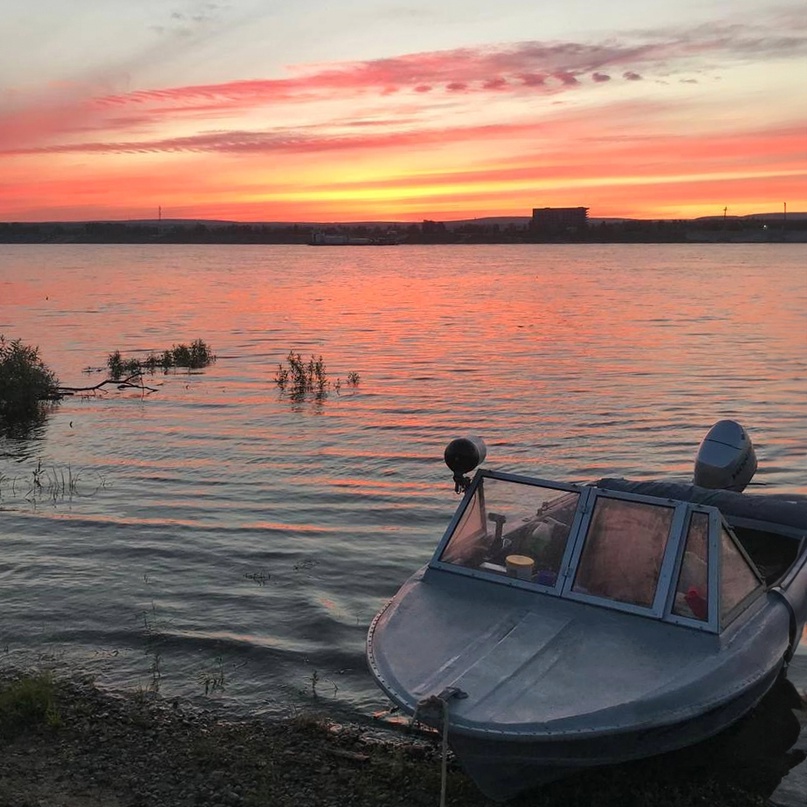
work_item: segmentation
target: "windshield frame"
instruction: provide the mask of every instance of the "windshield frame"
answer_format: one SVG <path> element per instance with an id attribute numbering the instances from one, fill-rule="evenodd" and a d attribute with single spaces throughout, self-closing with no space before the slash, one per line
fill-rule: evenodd
<path id="1" fill-rule="evenodd" d="M 568 566 L 574 543 L 583 515 L 581 503 L 586 497 L 589 489 L 585 486 L 546 480 L 534 477 L 528 477 L 516 474 L 479 469 L 476 473 L 460 505 L 457 509 L 437 547 L 429 564 L 429 568 L 440 569 L 470 577 L 496 581 L 504 585 L 560 596 L 564 580 L 563 573 Z M 479 487 L 485 478 L 555 490 L 561 493 L 566 492 L 579 494 L 579 498 L 560 566 L 560 570 L 554 585 L 546 585 L 533 581 L 507 577 L 480 569 L 475 569 L 441 560 L 445 549 L 475 496 Z"/>
<path id="2" fill-rule="evenodd" d="M 570 536 L 570 542 L 574 545 L 562 592 L 564 598 L 600 605 L 605 605 L 614 609 L 661 619 L 664 615 L 669 588 L 674 575 L 677 552 L 674 545 L 680 536 L 687 509 L 686 502 L 660 499 L 639 494 L 619 492 L 591 487 L 588 500 L 584 503 L 585 517 L 577 534 Z M 599 500 L 633 502 L 658 507 L 669 507 L 673 512 L 669 528 L 665 539 L 652 604 L 645 606 L 607 597 L 594 595 L 575 590 L 574 586 L 582 555 L 586 545 L 596 506 Z"/>
<path id="3" fill-rule="evenodd" d="M 723 631 L 743 612 L 759 599 L 766 589 L 763 578 L 720 511 L 715 506 L 599 488 L 595 486 L 566 483 L 479 468 L 443 534 L 428 565 L 430 568 L 528 591 L 647 617 L 688 628 L 717 634 Z M 548 585 L 441 560 L 446 548 L 485 479 L 496 480 L 578 494 L 579 498 L 555 583 Z M 641 503 L 673 510 L 660 561 L 653 600 L 649 606 L 574 590 L 575 580 L 587 541 L 597 502 L 604 500 L 615 500 Z M 690 524 L 696 513 L 708 516 L 708 560 L 707 567 L 708 617 L 704 619 L 674 613 L 676 591 L 683 564 Z M 759 582 L 721 621 L 721 561 L 720 548 L 721 534 L 724 530 Z"/>

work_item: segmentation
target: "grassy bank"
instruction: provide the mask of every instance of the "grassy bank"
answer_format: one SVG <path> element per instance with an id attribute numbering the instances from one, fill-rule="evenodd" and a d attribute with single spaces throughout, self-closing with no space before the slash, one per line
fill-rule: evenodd
<path id="1" fill-rule="evenodd" d="M 0 676 L 0 806 L 29 807 L 58 804 L 67 807 L 182 807 L 186 805 L 266 807 L 382 807 L 386 805 L 439 806 L 441 769 L 439 743 L 417 736 L 388 736 L 371 726 L 336 726 L 313 713 L 284 721 L 251 720 L 227 722 L 177 701 L 167 701 L 140 694 L 122 697 L 103 692 L 88 682 L 59 680 L 39 675 L 22 677 Z M 659 807 L 759 807 L 766 804 L 764 775 L 748 776 L 748 762 L 733 749 L 729 766 L 714 749 L 688 761 L 658 760 L 594 771 L 561 781 L 510 803 L 516 807 L 572 807 L 652 805 Z M 467 807 L 491 806 L 453 761 L 449 762 L 446 804 Z"/>

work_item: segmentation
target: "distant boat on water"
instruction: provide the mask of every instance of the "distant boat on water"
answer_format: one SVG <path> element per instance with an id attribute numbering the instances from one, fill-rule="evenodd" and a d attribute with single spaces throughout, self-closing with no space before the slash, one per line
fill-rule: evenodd
<path id="1" fill-rule="evenodd" d="M 391 245 L 397 245 L 399 241 L 395 233 L 388 233 L 381 237 L 363 237 L 353 236 L 346 234 L 327 234 L 321 231 L 315 231 L 312 235 L 311 239 L 308 243 L 313 246 L 341 246 L 348 245 L 352 246 Z"/>

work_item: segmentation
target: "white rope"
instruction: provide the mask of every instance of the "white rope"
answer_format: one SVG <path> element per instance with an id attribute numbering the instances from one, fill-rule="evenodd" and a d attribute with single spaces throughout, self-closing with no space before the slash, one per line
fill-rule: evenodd
<path id="1" fill-rule="evenodd" d="M 448 745 L 449 711 L 447 700 L 441 700 L 443 707 L 443 725 L 442 748 L 441 783 L 440 807 L 445 807 L 446 792 L 447 786 L 447 767 Z"/>
<path id="2" fill-rule="evenodd" d="M 419 712 L 437 708 L 443 719 L 441 753 L 441 778 L 440 807 L 445 807 L 447 786 L 447 763 L 449 748 L 448 740 L 449 728 L 449 699 L 453 697 L 458 698 L 466 698 L 468 694 L 455 687 L 448 687 L 438 695 L 432 695 L 418 701 L 412 720 L 413 725 L 417 721 Z"/>

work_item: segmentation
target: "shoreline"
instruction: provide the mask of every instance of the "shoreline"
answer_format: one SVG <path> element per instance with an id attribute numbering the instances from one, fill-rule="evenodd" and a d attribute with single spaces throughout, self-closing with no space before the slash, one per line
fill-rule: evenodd
<path id="1" fill-rule="evenodd" d="M 48 688 L 51 705 L 36 716 L 9 721 L 8 692 L 25 677 L 8 671 L 0 673 L 0 807 L 194 807 L 283 807 L 300 804 L 315 807 L 437 806 L 440 800 L 441 760 L 439 738 L 369 726 L 335 724 L 314 711 L 281 721 L 256 717 L 228 720 L 216 711 L 143 693 L 122 695 L 101 690 L 88 679 L 35 676 Z M 739 727 L 727 747 L 709 740 L 710 747 L 587 772 L 551 784 L 508 803 L 516 807 L 653 804 L 657 807 L 687 807 L 706 803 L 713 807 L 762 807 L 784 773 L 804 756 L 774 746 L 773 737 L 795 742 L 800 724 L 792 709 L 800 709 L 801 722 L 805 723 L 805 704 L 792 685 L 777 708 L 766 709 L 766 722 L 751 729 Z M 454 760 L 449 756 L 446 805 L 485 807 L 495 804 L 480 793 Z M 748 733 L 761 740 L 768 757 L 748 748 Z"/>

